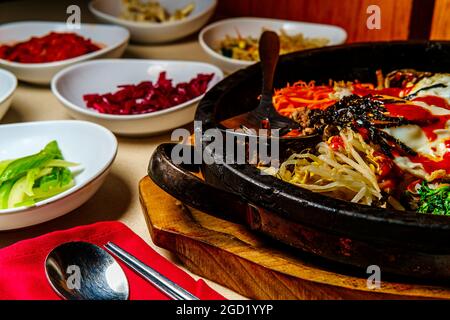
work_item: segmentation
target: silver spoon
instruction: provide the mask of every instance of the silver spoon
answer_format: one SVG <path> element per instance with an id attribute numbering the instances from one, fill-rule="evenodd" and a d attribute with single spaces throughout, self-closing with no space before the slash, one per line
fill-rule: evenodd
<path id="1" fill-rule="evenodd" d="M 104 249 L 90 243 L 82 242 L 70 242 L 59 246 L 52 250 L 47 257 L 45 264 L 46 275 L 53 289 L 63 298 L 70 300 L 128 300 L 129 290 L 127 279 L 122 269 L 113 257 Z M 159 273 L 113 243 L 109 242 L 104 246 L 129 267 L 169 297 L 175 300 L 198 300 L 200 299 Z"/>
<path id="2" fill-rule="evenodd" d="M 127 300 L 129 296 L 129 287 L 127 279 L 124 272 L 121 267 L 111 255 L 103 249 L 90 243 L 82 242 L 70 242 L 61 245 L 52 250 L 47 257 L 45 263 L 46 274 L 49 281 L 54 290 L 63 298 L 69 300 Z"/>

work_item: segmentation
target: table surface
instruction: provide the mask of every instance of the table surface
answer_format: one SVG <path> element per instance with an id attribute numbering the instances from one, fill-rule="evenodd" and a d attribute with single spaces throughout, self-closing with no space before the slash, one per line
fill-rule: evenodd
<path id="1" fill-rule="evenodd" d="M 160 136 L 144 138 L 128 138 L 118 137 L 119 145 L 118 154 L 110 174 L 101 188 L 88 202 L 78 209 L 62 217 L 46 223 L 21 230 L 4 232 L 0 232 L 0 247 L 5 247 L 18 241 L 41 235 L 56 230 L 62 230 L 81 225 L 85 225 L 101 221 L 116 220 L 123 222 L 157 251 L 179 266 L 177 258 L 169 252 L 153 245 L 140 205 L 138 190 L 138 184 L 141 178 L 145 176 L 149 158 L 155 148 L 161 143 L 170 141 L 170 134 L 165 134 Z M 11 108 L 1 122 L 2 124 L 35 121 L 71 119 L 48 87 L 31 85 L 20 83 L 14 96 Z M 28 1 L 8 2 L 0 4 L 0 23 L 23 20 L 43 20 L 64 21 L 66 9 L 71 1 Z M 196 35 L 172 44 L 153 46 L 130 44 L 125 53 L 124 58 L 186 60 L 210 62 L 208 58 L 199 46 Z M 242 299 L 243 297 L 211 281 L 204 280 L 228 299 Z M 95 22 L 86 7 L 86 2 L 81 5 L 82 12 L 82 22 Z"/>

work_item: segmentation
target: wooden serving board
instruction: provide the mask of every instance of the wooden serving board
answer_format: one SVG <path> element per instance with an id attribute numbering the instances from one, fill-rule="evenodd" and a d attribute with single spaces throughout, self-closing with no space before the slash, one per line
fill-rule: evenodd
<path id="1" fill-rule="evenodd" d="M 149 177 L 142 179 L 139 186 L 141 203 L 153 242 L 158 246 L 175 253 L 186 267 L 194 273 L 216 282 L 252 299 L 450 299 L 450 287 L 435 286 L 387 281 L 381 280 L 381 288 L 372 290 L 367 288 L 367 277 L 341 274 L 330 268 L 316 265 L 307 258 L 267 239 L 253 233 L 243 226 L 224 221 L 183 205 L 153 183 Z"/>

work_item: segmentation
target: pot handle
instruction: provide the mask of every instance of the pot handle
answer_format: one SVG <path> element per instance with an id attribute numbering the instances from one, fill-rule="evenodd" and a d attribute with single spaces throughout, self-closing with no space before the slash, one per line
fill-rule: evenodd
<path id="1" fill-rule="evenodd" d="M 246 224 L 246 213 L 249 206 L 239 195 L 219 188 L 207 183 L 196 176 L 192 172 L 200 173 L 200 165 L 184 164 L 177 165 L 172 161 L 171 154 L 172 150 L 177 144 L 168 143 L 159 145 L 151 157 L 148 169 L 148 175 L 157 185 L 169 194 L 184 203 L 197 209 L 219 218 L 235 223 Z M 189 152 L 193 159 L 195 149 L 193 146 L 183 145 L 183 152 Z M 194 164 L 194 161 L 189 162 Z"/>

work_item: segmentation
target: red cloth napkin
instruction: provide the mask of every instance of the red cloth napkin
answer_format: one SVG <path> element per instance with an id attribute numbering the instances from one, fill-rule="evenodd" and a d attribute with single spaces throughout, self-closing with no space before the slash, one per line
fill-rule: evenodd
<path id="1" fill-rule="evenodd" d="M 44 264 L 47 254 L 54 248 L 63 243 L 73 241 L 84 241 L 102 246 L 109 241 L 113 242 L 159 272 L 200 298 L 207 300 L 222 300 L 222 296 L 213 290 L 202 280 L 196 281 L 185 272 L 160 255 L 149 246 L 138 236 L 122 223 L 118 222 L 101 222 L 92 225 L 78 227 L 68 230 L 55 232 L 35 238 L 19 242 L 15 244 L 0 250 L 0 299 L 43 300 L 49 300 L 60 299 L 51 287 L 46 278 Z M 126 266 L 120 262 L 128 279 L 130 290 L 130 299 L 137 300 L 165 300 L 170 299 Z"/>

